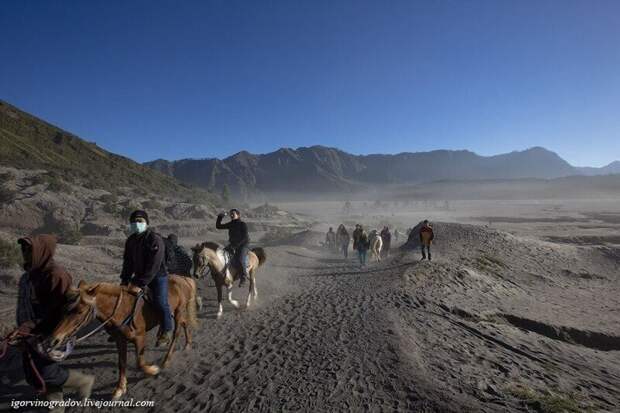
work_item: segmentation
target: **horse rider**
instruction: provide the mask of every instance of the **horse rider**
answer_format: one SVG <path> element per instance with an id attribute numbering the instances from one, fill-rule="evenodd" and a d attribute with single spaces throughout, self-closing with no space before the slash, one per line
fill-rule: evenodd
<path id="1" fill-rule="evenodd" d="M 17 310 L 17 329 L 8 336 L 10 341 L 26 338 L 23 348 L 23 367 L 27 383 L 35 387 L 42 384 L 45 398 L 50 401 L 62 401 L 64 391 L 70 389 L 77 392 L 82 399 L 90 397 L 95 380 L 95 376 L 85 374 L 73 369 L 65 369 L 57 362 L 36 351 L 31 338 L 49 336 L 61 320 L 64 306 L 69 302 L 67 294 L 71 288 L 72 277 L 63 267 L 55 263 L 54 258 L 56 239 L 53 235 L 38 235 L 19 239 L 23 260 L 23 267 L 26 272 L 20 281 Z M 64 406 L 56 406 L 51 412 L 64 412 Z"/>
<path id="2" fill-rule="evenodd" d="M 432 227 L 428 220 L 424 220 L 422 228 L 420 230 L 420 239 L 422 255 L 422 260 L 426 259 L 425 249 L 428 253 L 428 260 L 430 261 L 432 260 L 431 255 L 431 245 L 434 238 L 434 232 Z"/>
<path id="3" fill-rule="evenodd" d="M 165 245 L 162 237 L 150 228 L 148 214 L 142 210 L 135 210 L 130 217 L 130 229 L 131 233 L 125 244 L 123 264 L 121 275 L 121 285 L 128 285 L 129 292 L 139 295 L 147 285 L 152 294 L 154 303 L 161 313 L 160 332 L 155 346 L 163 346 L 169 344 L 172 336 L 173 322 L 170 307 L 168 301 L 168 283 L 169 279 L 165 264 Z"/>
<path id="4" fill-rule="evenodd" d="M 192 259 L 182 246 L 178 245 L 178 238 L 176 234 L 169 234 L 167 238 L 164 239 L 167 253 L 166 262 L 166 266 L 169 274 L 174 274 L 186 276 L 191 276 L 192 263 Z"/>
<path id="5" fill-rule="evenodd" d="M 241 287 L 249 276 L 249 265 L 250 265 L 248 257 L 250 239 L 247 224 L 241 220 L 239 210 L 235 209 L 231 209 L 228 213 L 230 217 L 230 221 L 226 224 L 222 224 L 222 219 L 228 214 L 224 213 L 220 213 L 217 218 L 216 225 L 216 229 L 228 229 L 229 245 L 227 249 L 232 249 L 234 262 L 238 263 L 242 269 L 239 281 L 239 286 Z"/>
<path id="6" fill-rule="evenodd" d="M 383 243 L 382 254 L 384 257 L 388 257 L 390 252 L 392 234 L 391 236 L 388 226 L 385 226 L 381 232 L 380 235 Z"/>

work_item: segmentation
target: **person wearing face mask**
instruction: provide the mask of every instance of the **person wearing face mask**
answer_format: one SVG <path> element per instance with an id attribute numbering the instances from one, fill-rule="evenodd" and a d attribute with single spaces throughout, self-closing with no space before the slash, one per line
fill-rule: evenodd
<path id="1" fill-rule="evenodd" d="M 149 227 L 149 219 L 147 213 L 141 210 L 135 210 L 130 217 L 130 227 L 131 233 L 125 244 L 123 267 L 121 275 L 121 284 L 129 286 L 129 290 L 135 293 L 140 293 L 147 285 L 152 293 L 154 303 L 159 309 L 162 315 L 160 332 L 156 346 L 168 345 L 172 336 L 173 323 L 168 300 L 168 276 L 165 264 L 165 245 L 161 236 Z"/>

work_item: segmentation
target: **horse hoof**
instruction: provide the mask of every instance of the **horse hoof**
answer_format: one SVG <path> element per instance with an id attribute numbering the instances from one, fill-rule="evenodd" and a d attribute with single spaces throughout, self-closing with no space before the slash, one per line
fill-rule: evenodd
<path id="1" fill-rule="evenodd" d="M 160 369 L 159 367 L 155 365 L 150 365 L 152 366 L 147 366 L 143 369 L 144 373 L 150 376 L 154 376 L 160 373 Z"/>
<path id="2" fill-rule="evenodd" d="M 239 308 L 239 303 L 237 302 L 239 301 L 233 300 L 230 302 L 233 307 L 238 308 Z"/>
<path id="3" fill-rule="evenodd" d="M 223 313 L 222 312 L 218 312 L 216 316 L 218 319 L 222 316 Z"/>
<path id="4" fill-rule="evenodd" d="M 125 394 L 126 390 L 118 389 L 116 389 L 113 394 L 112 396 L 112 400 L 117 400 L 119 399 Z"/>

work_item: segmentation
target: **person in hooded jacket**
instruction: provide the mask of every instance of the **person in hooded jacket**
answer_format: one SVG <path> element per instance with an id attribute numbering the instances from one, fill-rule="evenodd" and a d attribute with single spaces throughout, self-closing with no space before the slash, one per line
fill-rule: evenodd
<path id="1" fill-rule="evenodd" d="M 21 238 L 17 241 L 21 247 L 25 272 L 20 281 L 20 290 L 18 295 L 17 318 L 18 328 L 10 335 L 11 339 L 40 337 L 44 338 L 50 335 L 61 320 L 63 308 L 69 301 L 67 296 L 72 284 L 72 276 L 53 260 L 57 242 L 53 235 L 44 234 L 35 236 Z M 34 349 L 32 340 L 26 340 L 26 344 L 23 348 L 23 365 L 26 381 L 34 387 L 44 387 L 46 399 L 52 401 L 62 401 L 64 391 L 69 390 L 78 391 L 81 398 L 89 398 L 96 377 L 84 374 L 76 370 L 64 368 L 57 362 L 45 357 Z M 64 407 L 56 406 L 52 412 L 64 412 Z"/>
<path id="2" fill-rule="evenodd" d="M 173 322 L 170 307 L 168 301 L 168 275 L 165 264 L 165 245 L 162 237 L 150 228 L 148 214 L 142 210 L 135 210 L 130 217 L 130 229 L 132 233 L 128 238 L 125 244 L 123 266 L 120 277 L 122 285 L 127 285 L 132 293 L 139 294 L 146 286 L 151 290 L 155 306 L 160 310 L 161 317 L 160 332 L 155 346 L 163 346 L 169 344 L 172 336 Z"/>

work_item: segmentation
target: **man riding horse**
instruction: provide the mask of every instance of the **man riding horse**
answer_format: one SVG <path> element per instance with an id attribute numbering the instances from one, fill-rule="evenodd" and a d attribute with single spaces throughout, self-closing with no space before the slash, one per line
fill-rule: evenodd
<path id="1" fill-rule="evenodd" d="M 220 213 L 217 218 L 216 225 L 216 229 L 227 229 L 229 237 L 229 246 L 226 248 L 233 254 L 233 262 L 237 264 L 241 267 L 241 271 L 239 279 L 239 286 L 241 287 L 245 282 L 249 275 L 249 267 L 248 256 L 250 239 L 247 224 L 240 219 L 240 212 L 236 209 L 231 209 L 228 214 L 229 215 L 231 220 L 226 224 L 222 224 L 222 220 L 227 214 L 225 213 Z"/>
<path id="2" fill-rule="evenodd" d="M 165 245 L 161 236 L 149 228 L 149 219 L 147 213 L 141 210 L 135 210 L 130 217 L 130 229 L 132 233 L 128 238 L 125 245 L 122 273 L 120 277 L 122 285 L 128 285 L 130 290 L 136 294 L 140 294 L 143 289 L 148 286 L 153 295 L 153 303 L 159 310 L 162 316 L 160 333 L 155 346 L 161 346 L 169 344 L 172 336 L 173 325 L 171 312 L 168 300 L 168 275 L 165 263 Z"/>

